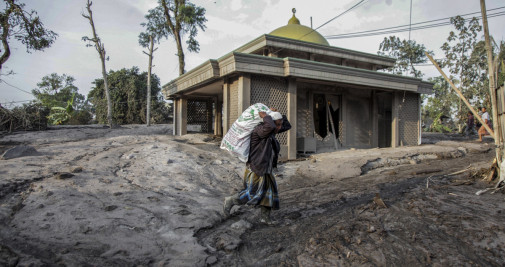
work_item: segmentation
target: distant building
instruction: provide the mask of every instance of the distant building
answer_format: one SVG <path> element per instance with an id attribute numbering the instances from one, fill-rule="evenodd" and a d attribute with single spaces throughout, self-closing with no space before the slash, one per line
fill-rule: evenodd
<path id="1" fill-rule="evenodd" d="M 259 37 L 237 49 L 217 59 L 211 59 L 163 86 L 164 97 L 174 100 L 174 135 L 186 135 L 188 125 L 197 125 L 200 130 L 222 136 L 243 111 L 252 104 L 259 102 L 278 109 L 281 113 L 286 114 L 292 125 L 291 130 L 278 136 L 282 149 L 281 154 L 284 158 L 295 159 L 297 151 L 310 152 L 328 151 L 350 148 L 394 147 L 406 145 L 419 145 L 421 140 L 420 110 L 421 100 L 420 94 L 432 92 L 433 84 L 414 78 L 390 74 L 376 71 L 394 66 L 395 59 L 331 46 L 324 37 L 314 30 L 300 24 L 294 13 L 287 25 Z"/>

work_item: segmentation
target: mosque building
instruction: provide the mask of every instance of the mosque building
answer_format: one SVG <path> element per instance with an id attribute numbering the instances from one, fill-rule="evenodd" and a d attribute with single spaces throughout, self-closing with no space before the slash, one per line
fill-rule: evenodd
<path id="1" fill-rule="evenodd" d="M 432 93 L 434 85 L 421 79 L 385 73 L 378 71 L 395 65 L 395 59 L 387 57 L 331 46 L 323 36 L 309 27 L 301 25 L 293 10 L 293 15 L 287 24 L 255 39 L 235 50 L 217 59 L 211 59 L 163 86 L 163 95 L 174 102 L 174 135 L 186 135 L 189 126 L 198 131 L 224 135 L 244 110 L 254 103 L 262 103 L 270 107 L 274 107 L 287 116 L 292 126 L 291 130 L 276 136 L 281 145 L 281 157 L 285 159 L 295 159 L 298 152 L 322 152 L 353 148 L 393 147 L 418 145 L 421 141 L 421 93 Z"/>

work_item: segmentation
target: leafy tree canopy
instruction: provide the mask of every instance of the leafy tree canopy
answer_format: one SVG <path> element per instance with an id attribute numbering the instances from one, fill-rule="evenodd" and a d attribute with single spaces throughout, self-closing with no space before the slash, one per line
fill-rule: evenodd
<path id="1" fill-rule="evenodd" d="M 199 29 L 204 31 L 206 27 L 205 9 L 194 5 L 187 0 L 158 0 L 159 5 L 155 8 L 148 11 L 148 13 L 145 17 L 148 22 L 140 24 L 146 28 L 146 32 L 140 34 L 139 39 L 139 44 L 144 47 L 147 47 L 149 42 L 149 35 L 153 36 L 155 42 L 159 42 L 163 38 L 173 37 L 177 46 L 177 54 L 179 58 L 179 73 L 181 76 L 184 72 L 185 63 L 182 42 L 184 35 L 188 35 L 186 41 L 189 52 L 199 52 L 199 42 L 195 39 Z"/>
<path id="2" fill-rule="evenodd" d="M 446 57 L 441 60 L 441 67 L 448 69 L 451 78 L 459 81 L 458 88 L 472 106 L 479 106 L 483 103 L 489 103 L 489 97 L 488 90 L 484 86 L 485 81 L 487 81 L 487 76 L 484 69 L 479 67 L 484 63 L 487 67 L 487 63 L 479 62 L 478 57 L 472 56 L 477 46 L 479 33 L 483 30 L 477 18 L 465 19 L 460 16 L 457 16 L 450 19 L 454 29 L 450 32 L 446 42 L 441 47 Z M 467 114 L 468 108 L 458 99 L 453 101 L 457 103 L 457 107 L 451 115 L 455 120 L 458 125 L 459 130 L 462 130 L 467 118 Z M 445 96 L 449 98 L 453 96 Z"/>
<path id="3" fill-rule="evenodd" d="M 427 50 L 423 44 L 418 44 L 413 40 L 402 40 L 395 36 L 390 36 L 385 38 L 380 45 L 378 53 L 380 55 L 388 56 L 396 59 L 395 66 L 387 70 L 395 74 L 401 75 L 405 73 L 412 76 L 420 79 L 423 75 L 421 71 L 415 68 L 415 64 L 419 64 L 427 62 L 427 58 L 424 52 L 427 52 L 432 55 L 434 52 Z"/>
<path id="4" fill-rule="evenodd" d="M 107 78 L 109 83 L 112 106 L 112 116 L 115 123 L 119 124 L 142 124 L 146 122 L 146 106 L 147 84 L 147 72 L 140 73 L 138 66 L 130 69 L 122 69 L 118 71 L 109 71 Z M 154 73 L 151 78 L 151 96 L 152 94 L 151 105 L 152 109 L 151 116 L 152 123 L 166 123 L 168 115 L 161 93 L 160 80 Z M 107 105 L 104 99 L 104 79 L 97 79 L 93 82 L 95 86 L 88 95 L 89 101 L 94 105 L 96 112 L 96 118 L 99 123 L 107 124 Z"/>
<path id="5" fill-rule="evenodd" d="M 74 109 L 81 109 L 85 104 L 85 96 L 78 93 L 78 88 L 73 84 L 75 80 L 72 76 L 68 76 L 65 74 L 61 75 L 61 76 L 56 73 L 52 73 L 43 77 L 41 82 L 37 83 L 38 88 L 32 90 L 32 92 L 38 101 L 43 105 L 49 108 L 56 107 L 65 107 L 68 101 L 74 101 Z"/>
<path id="6" fill-rule="evenodd" d="M 50 110 L 49 121 L 50 124 L 87 124 L 91 119 L 91 107 L 85 99 L 84 95 L 78 93 L 78 88 L 73 84 L 75 80 L 72 76 L 68 76 L 64 74 L 60 76 L 56 72 L 43 77 L 41 82 L 37 84 L 38 88 L 31 90 L 39 103 Z"/>
<path id="7" fill-rule="evenodd" d="M 0 69 L 10 56 L 10 45 L 11 37 L 25 45 L 27 52 L 31 52 L 33 50 L 42 50 L 48 47 L 50 47 L 57 37 L 56 33 L 45 28 L 36 11 L 32 10 L 29 12 L 24 10 L 25 6 L 26 5 L 16 0 L 3 0 L 3 10 L 0 11 L 0 36 L 3 47 L 3 52 L 0 56 Z"/>

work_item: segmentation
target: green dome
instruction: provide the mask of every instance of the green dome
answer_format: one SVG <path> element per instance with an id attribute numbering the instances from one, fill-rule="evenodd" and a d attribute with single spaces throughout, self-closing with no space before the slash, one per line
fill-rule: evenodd
<path id="1" fill-rule="evenodd" d="M 289 20 L 288 25 L 283 26 L 276 29 L 271 32 L 270 35 L 299 40 L 329 46 L 328 41 L 320 34 L 316 31 L 308 27 L 301 25 L 299 20 L 295 16 L 296 9 L 293 9 L 293 17 Z"/>

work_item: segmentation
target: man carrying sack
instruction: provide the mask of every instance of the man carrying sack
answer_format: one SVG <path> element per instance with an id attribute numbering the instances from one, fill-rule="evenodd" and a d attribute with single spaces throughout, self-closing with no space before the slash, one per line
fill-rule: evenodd
<path id="1" fill-rule="evenodd" d="M 280 145 L 274 135 L 288 130 L 292 127 L 286 117 L 282 115 L 274 109 L 270 109 L 275 112 L 271 112 L 268 116 L 266 112 L 258 112 L 263 121 L 255 127 L 251 134 L 249 155 L 243 179 L 244 187 L 238 194 L 231 196 L 225 198 L 223 209 L 224 216 L 229 217 L 231 208 L 235 205 L 241 205 L 245 204 L 259 206 L 261 210 L 260 222 L 267 224 L 272 224 L 270 217 L 271 209 L 275 210 L 279 209 L 279 201 L 277 184 L 273 174 L 273 168 L 276 167 L 278 155 L 280 151 Z"/>

